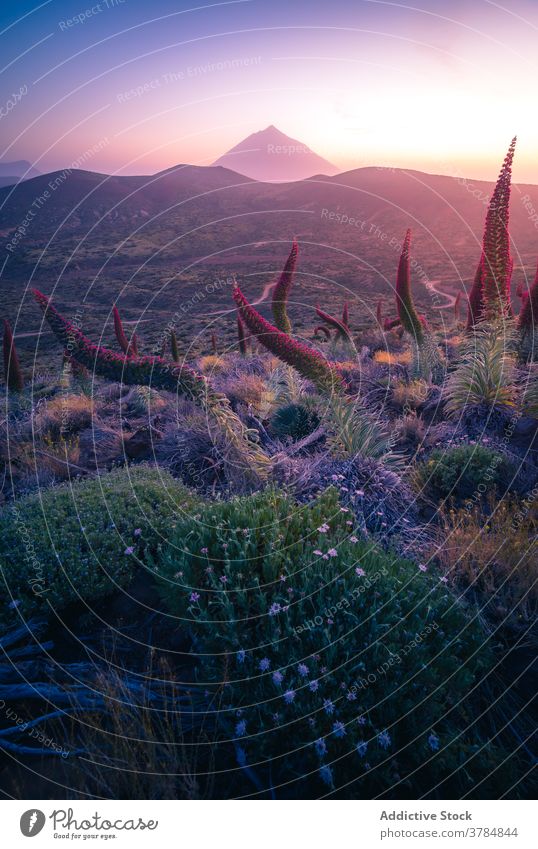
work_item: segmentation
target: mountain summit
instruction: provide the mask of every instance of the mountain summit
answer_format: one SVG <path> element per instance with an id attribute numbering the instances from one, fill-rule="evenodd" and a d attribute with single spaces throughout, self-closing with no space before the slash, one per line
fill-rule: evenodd
<path id="1" fill-rule="evenodd" d="M 250 135 L 218 159 L 212 164 L 222 166 L 254 179 L 266 182 L 287 182 L 301 180 L 320 173 L 331 176 L 340 171 L 335 166 L 315 153 L 305 144 L 284 134 L 271 124 L 265 129 Z"/>

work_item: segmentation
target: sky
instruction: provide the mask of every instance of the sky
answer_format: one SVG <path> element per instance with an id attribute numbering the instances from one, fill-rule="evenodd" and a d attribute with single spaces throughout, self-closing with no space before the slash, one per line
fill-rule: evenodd
<path id="1" fill-rule="evenodd" d="M 131 0 L 48 0 L 44 2 L 2 0 L 0 15 L 0 160 L 28 159 L 40 172 L 78 166 L 107 173 L 148 174 L 183 162 L 206 166 L 244 137 L 271 124 L 304 143 L 343 170 L 370 165 L 396 166 L 481 179 L 494 179 L 512 136 L 519 135 L 514 180 L 538 183 L 538 120 L 535 113 L 538 78 L 538 0 L 441 0 L 398 2 L 379 0 L 307 0 L 232 0 L 214 3 Z"/>

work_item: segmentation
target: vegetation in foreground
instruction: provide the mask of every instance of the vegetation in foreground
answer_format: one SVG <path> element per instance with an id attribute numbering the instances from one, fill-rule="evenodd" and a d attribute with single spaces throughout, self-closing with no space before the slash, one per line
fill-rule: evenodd
<path id="1" fill-rule="evenodd" d="M 296 241 L 273 291 L 271 322 L 234 286 L 239 350 L 224 352 L 212 337 L 212 354 L 187 365 L 174 328 L 164 328 L 159 351 L 145 354 L 138 333 L 127 334 L 116 306 L 112 319 L 120 353 L 95 345 L 40 292 L 34 294 L 64 352 L 61 375 L 41 374 L 28 381 L 7 321 L 4 330 L 4 372 L 2 566 L 5 599 L 0 611 L 4 699 L 32 725 L 0 727 L 0 748 L 28 759 L 48 757 L 53 769 L 68 770 L 77 792 L 116 797 L 134 791 L 141 796 L 392 797 L 530 796 L 534 717 L 532 669 L 525 659 L 536 644 L 536 531 L 538 378 L 534 347 L 538 274 L 516 318 L 510 300 L 511 263 L 508 218 L 513 141 L 487 212 L 482 251 L 464 325 L 457 318 L 442 338 L 414 307 L 410 230 L 405 234 L 396 277 L 395 316 L 384 318 L 379 307 L 376 329 L 358 338 L 352 331 L 348 304 L 335 316 L 318 306 L 310 340 L 296 336 L 286 308 L 300 251 Z M 33 746 L 23 737 L 29 727 L 43 727 L 61 746 Z M 102 769 L 88 776 L 80 755 L 99 751 Z M 126 773 L 161 771 L 154 784 L 140 775 L 128 791 Z M 58 768 L 58 750 L 68 755 Z"/>

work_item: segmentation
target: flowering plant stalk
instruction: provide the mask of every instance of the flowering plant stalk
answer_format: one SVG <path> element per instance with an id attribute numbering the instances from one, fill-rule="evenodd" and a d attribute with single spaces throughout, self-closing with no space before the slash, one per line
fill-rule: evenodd
<path id="1" fill-rule="evenodd" d="M 517 138 L 513 138 L 504 161 L 493 193 L 488 206 L 483 237 L 482 263 L 482 279 L 483 311 L 486 319 L 493 320 L 501 314 L 511 315 L 510 292 L 510 283 L 513 265 L 510 253 L 509 218 L 509 208 L 512 165 Z"/>
<path id="2" fill-rule="evenodd" d="M 157 356 L 130 357 L 93 344 L 77 327 L 64 318 L 52 305 L 49 298 L 37 290 L 33 290 L 34 297 L 43 310 L 50 327 L 63 345 L 69 348 L 72 358 L 103 377 L 133 385 L 145 385 L 186 396 L 203 408 L 226 434 L 230 448 L 237 460 L 261 479 L 266 476 L 270 461 L 254 440 L 254 433 L 244 426 L 240 419 L 231 409 L 227 398 L 214 390 L 206 377 L 184 364 L 179 365 Z"/>
<path id="3" fill-rule="evenodd" d="M 467 330 L 471 330 L 481 320 L 483 312 L 483 263 L 482 256 L 476 270 L 474 280 L 468 298 L 467 326 Z"/>
<path id="4" fill-rule="evenodd" d="M 20 365 L 16 349 L 10 324 L 5 318 L 4 320 L 3 351 L 4 374 L 6 384 L 11 392 L 22 392 L 24 388 L 24 377 Z"/>
<path id="5" fill-rule="evenodd" d="M 344 389 L 344 381 L 335 364 L 329 362 L 323 355 L 301 342 L 296 341 L 263 318 L 253 306 L 249 303 L 236 282 L 232 293 L 242 319 L 248 328 L 268 350 L 284 362 L 296 369 L 301 375 L 314 383 L 320 391 L 325 392 L 340 391 Z"/>
<path id="6" fill-rule="evenodd" d="M 417 313 L 413 300 L 411 290 L 410 255 L 411 230 L 407 229 L 398 266 L 396 285 L 396 299 L 398 314 L 402 327 L 412 336 L 413 359 L 412 368 L 413 378 L 431 376 L 432 383 L 440 384 L 444 378 L 444 369 L 439 350 L 424 318 Z"/>
<path id="7" fill-rule="evenodd" d="M 243 357 L 247 355 L 247 342 L 244 323 L 243 322 L 240 315 L 238 313 L 237 318 L 237 322 L 238 344 L 240 353 Z"/>
<path id="8" fill-rule="evenodd" d="M 381 330 L 384 330 L 383 311 L 383 300 L 384 299 L 380 298 L 377 303 L 376 310 L 376 320 L 378 325 Z"/>
<path id="9" fill-rule="evenodd" d="M 318 335 L 319 331 L 320 332 L 325 335 L 325 337 L 328 341 L 331 337 L 331 334 L 329 328 L 324 325 L 319 325 L 314 328 L 314 335 Z"/>
<path id="10" fill-rule="evenodd" d="M 319 306 L 316 306 L 316 312 L 319 318 L 331 327 L 336 330 L 336 341 L 340 340 L 344 340 L 354 348 L 355 347 L 349 326 L 343 321 L 321 310 Z M 347 307 L 347 303 L 343 314 L 346 315 Z"/>
<path id="11" fill-rule="evenodd" d="M 272 298 L 272 309 L 275 326 L 281 331 L 290 335 L 292 328 L 291 323 L 287 314 L 287 303 L 290 291 L 292 286 L 294 273 L 298 255 L 298 243 L 294 238 L 291 250 L 283 270 L 276 284 Z"/>
<path id="12" fill-rule="evenodd" d="M 454 318 L 456 325 L 459 321 L 460 315 L 460 309 L 462 294 L 459 290 L 455 298 L 454 305 Z"/>
<path id="13" fill-rule="evenodd" d="M 137 356 L 138 352 L 137 339 L 136 334 L 133 334 L 130 343 L 128 340 L 124 331 L 123 324 L 118 310 L 115 305 L 113 308 L 113 316 L 115 333 L 119 345 L 122 351 L 128 356 Z"/>
<path id="14" fill-rule="evenodd" d="M 172 358 L 175 363 L 179 363 L 180 359 L 177 338 L 175 331 L 171 329 L 170 334 L 170 338 L 171 350 Z"/>
<path id="15" fill-rule="evenodd" d="M 528 292 L 522 292 L 522 305 L 518 320 L 518 327 L 523 335 L 531 333 L 534 327 L 538 326 L 538 266 L 535 277 Z"/>

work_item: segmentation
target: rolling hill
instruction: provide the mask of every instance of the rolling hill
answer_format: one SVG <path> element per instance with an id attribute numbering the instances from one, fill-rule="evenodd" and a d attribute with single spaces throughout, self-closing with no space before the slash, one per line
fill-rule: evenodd
<path id="1" fill-rule="evenodd" d="M 180 165 L 154 175 L 120 177 L 75 170 L 47 174 L 0 190 L 0 250 L 6 259 L 2 279 L 6 315 L 14 315 L 22 301 L 24 329 L 34 333 L 40 319 L 25 293 L 28 283 L 39 286 L 73 310 L 84 301 L 88 331 L 100 330 L 114 300 L 119 299 L 127 322 L 143 316 L 145 336 L 156 336 L 171 314 L 181 312 L 185 335 L 203 347 L 201 333 L 210 315 L 224 316 L 219 332 L 232 339 L 234 332 L 229 286 L 213 284 L 237 274 L 248 297 L 257 298 L 280 270 L 295 234 L 301 246 L 292 312 L 297 327 L 312 325 L 313 306 L 318 302 L 328 309 L 340 310 L 344 298 L 350 301 L 352 326 L 371 326 L 377 298 L 385 297 L 387 314 L 394 310 L 393 287 L 400 246 L 407 226 L 413 229 L 414 288 L 420 309 L 436 321 L 458 290 L 467 291 L 476 268 L 488 195 L 493 184 L 407 170 L 370 167 L 288 183 L 260 183 L 222 167 Z M 538 253 L 538 232 L 535 212 L 538 208 L 538 186 L 515 185 L 512 192 L 511 215 L 514 267 L 513 286 L 534 275 Z"/>

